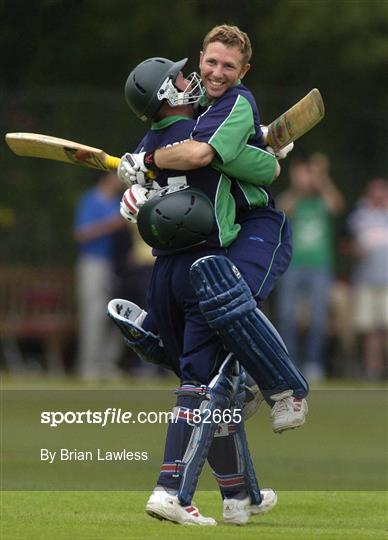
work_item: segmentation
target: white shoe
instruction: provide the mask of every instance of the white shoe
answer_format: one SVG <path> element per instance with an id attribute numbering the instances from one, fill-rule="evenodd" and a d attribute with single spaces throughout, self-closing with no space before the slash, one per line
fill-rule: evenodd
<path id="1" fill-rule="evenodd" d="M 186 525 L 214 526 L 218 524 L 213 518 L 202 516 L 197 508 L 193 505 L 187 506 L 182 506 L 179 501 L 176 495 L 171 495 L 162 488 L 159 487 L 154 490 L 149 499 L 146 505 L 146 511 L 150 516 L 160 520 L 168 520 L 179 524 Z"/>
<path id="2" fill-rule="evenodd" d="M 223 518 L 225 523 L 239 525 L 245 525 L 248 521 L 251 515 L 263 514 L 271 510 L 277 504 L 277 494 L 271 489 L 263 489 L 260 491 L 262 498 L 262 502 L 258 505 L 251 505 L 251 499 L 248 495 L 245 499 L 224 499 L 224 503 Z"/>
<path id="3" fill-rule="evenodd" d="M 307 402 L 306 399 L 297 398 L 292 396 L 293 390 L 288 390 L 278 394 L 272 395 L 271 398 L 275 403 L 272 409 L 271 415 L 272 417 L 272 428 L 275 433 L 281 433 L 286 430 L 293 429 L 301 426 L 305 423 L 308 410 Z"/>

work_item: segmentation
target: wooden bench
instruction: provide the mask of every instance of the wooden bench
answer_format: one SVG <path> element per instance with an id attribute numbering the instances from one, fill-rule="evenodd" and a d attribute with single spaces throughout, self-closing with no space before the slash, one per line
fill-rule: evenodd
<path id="1" fill-rule="evenodd" d="M 48 370 L 54 372 L 64 372 L 64 359 L 63 355 L 64 347 L 74 337 L 76 329 L 74 293 L 74 280 L 72 271 L 67 269 L 52 267 L 37 267 L 12 266 L 8 267 L 0 267 L 0 340 L 6 365 L 10 372 L 20 370 L 22 364 L 19 343 L 23 339 L 33 339 L 43 342 L 46 362 Z"/>

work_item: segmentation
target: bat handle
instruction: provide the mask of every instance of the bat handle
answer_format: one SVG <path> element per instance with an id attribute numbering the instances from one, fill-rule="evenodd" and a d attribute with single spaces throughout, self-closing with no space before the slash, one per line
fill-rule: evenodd
<path id="1" fill-rule="evenodd" d="M 114 156 L 107 155 L 105 159 L 105 166 L 110 170 L 116 170 L 118 167 L 120 163 L 120 158 L 118 158 Z M 153 172 L 149 171 L 146 175 L 148 179 L 153 180 L 157 177 L 156 176 Z"/>
<path id="2" fill-rule="evenodd" d="M 109 170 L 113 170 L 117 169 L 120 163 L 120 158 L 119 158 L 112 156 L 107 155 L 105 158 L 105 165 Z"/>

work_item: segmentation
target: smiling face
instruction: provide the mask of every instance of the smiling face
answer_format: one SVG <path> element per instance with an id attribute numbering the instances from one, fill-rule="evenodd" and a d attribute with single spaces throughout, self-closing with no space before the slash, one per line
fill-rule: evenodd
<path id="1" fill-rule="evenodd" d="M 238 80 L 243 78 L 250 68 L 250 64 L 244 63 L 244 58 L 238 47 L 233 46 L 229 47 L 220 42 L 215 41 L 208 44 L 205 50 L 200 53 L 200 74 L 209 99 L 215 99 L 223 95 L 228 89 L 236 84 Z"/>

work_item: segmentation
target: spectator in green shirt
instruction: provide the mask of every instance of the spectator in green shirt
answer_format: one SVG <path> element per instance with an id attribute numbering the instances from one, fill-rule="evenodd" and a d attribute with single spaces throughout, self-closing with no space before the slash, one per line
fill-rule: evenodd
<path id="1" fill-rule="evenodd" d="M 278 206 L 283 209 L 291 220 L 293 235 L 293 255 L 291 265 L 279 283 L 277 312 L 280 331 L 291 354 L 309 380 L 320 380 L 325 376 L 324 353 L 325 334 L 334 258 L 334 246 L 332 224 L 332 217 L 343 210 L 344 204 L 342 196 L 331 180 L 329 174 L 329 160 L 324 154 L 312 154 L 310 160 L 300 160 L 292 162 L 289 170 L 290 188 L 279 196 Z M 304 339 L 300 339 L 298 328 L 298 314 L 302 303 L 307 307 L 309 317 L 307 330 Z"/>

